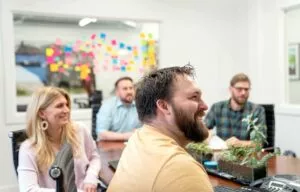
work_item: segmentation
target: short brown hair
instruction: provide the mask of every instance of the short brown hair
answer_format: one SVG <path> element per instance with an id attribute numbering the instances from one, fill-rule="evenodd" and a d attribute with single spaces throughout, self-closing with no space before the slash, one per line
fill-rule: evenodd
<path id="1" fill-rule="evenodd" d="M 133 79 L 131 77 L 125 76 L 126 77 L 122 77 L 118 79 L 115 83 L 115 89 L 116 89 L 120 81 L 127 80 L 131 81 L 133 84 Z"/>
<path id="2" fill-rule="evenodd" d="M 231 86 L 234 86 L 236 83 L 241 82 L 249 82 L 247 83 L 251 84 L 249 77 L 245 74 L 243 73 L 239 73 L 235 75 L 234 75 L 231 80 L 230 83 Z"/>
<path id="3" fill-rule="evenodd" d="M 142 122 L 146 122 L 152 118 L 156 116 L 156 111 L 157 107 L 155 102 L 160 99 L 164 99 L 170 101 L 173 94 L 174 83 L 176 80 L 177 76 L 182 75 L 186 75 L 194 77 L 194 68 L 190 65 L 186 65 L 182 67 L 174 67 L 164 68 L 157 70 L 153 71 L 149 74 L 145 76 L 139 81 L 137 85 L 136 96 L 136 106 L 139 118 Z"/>

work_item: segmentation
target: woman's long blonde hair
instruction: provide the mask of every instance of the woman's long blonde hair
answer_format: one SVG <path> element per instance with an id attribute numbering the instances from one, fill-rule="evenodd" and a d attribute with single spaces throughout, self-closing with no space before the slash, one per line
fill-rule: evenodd
<path id="1" fill-rule="evenodd" d="M 66 98 L 69 109 L 71 109 L 71 105 L 70 98 L 67 92 L 61 88 L 53 87 L 43 87 L 36 91 L 32 96 L 31 102 L 28 107 L 27 112 L 27 121 L 26 130 L 27 134 L 36 153 L 37 163 L 39 170 L 47 170 L 55 160 L 55 154 L 52 148 L 48 137 L 45 130 L 44 132 L 41 126 L 42 120 L 39 115 L 40 111 L 45 109 L 52 103 L 60 96 L 64 96 Z M 80 152 L 79 142 L 79 138 L 78 138 L 76 133 L 76 129 L 71 121 L 62 128 L 61 143 L 65 142 L 65 141 L 71 144 L 73 152 L 74 157 L 78 156 Z"/>

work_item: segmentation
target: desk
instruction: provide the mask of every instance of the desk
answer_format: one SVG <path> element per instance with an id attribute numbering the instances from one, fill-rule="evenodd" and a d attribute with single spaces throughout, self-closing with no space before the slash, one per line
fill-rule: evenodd
<path id="1" fill-rule="evenodd" d="M 106 184 L 109 184 L 113 176 L 114 172 L 108 165 L 108 162 L 112 160 L 118 160 L 120 157 L 123 150 L 125 146 L 123 142 L 98 142 L 97 145 L 99 150 L 102 163 L 102 167 L 101 169 L 100 176 Z M 274 157 L 269 160 L 268 163 L 268 175 L 285 174 L 293 174 L 300 175 L 300 159 L 282 156 L 277 156 L 279 157 Z M 224 185 L 224 186 L 228 186 L 236 188 L 240 186 L 240 185 L 234 182 L 217 177 L 209 175 L 209 178 L 213 186 Z"/>

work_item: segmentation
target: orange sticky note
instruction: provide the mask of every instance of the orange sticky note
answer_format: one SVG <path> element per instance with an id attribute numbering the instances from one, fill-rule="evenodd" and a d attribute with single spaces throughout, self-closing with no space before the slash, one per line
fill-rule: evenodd
<path id="1" fill-rule="evenodd" d="M 51 65 L 50 63 L 50 71 L 53 72 L 57 72 L 58 70 L 58 65 L 56 63 L 52 63 Z"/>

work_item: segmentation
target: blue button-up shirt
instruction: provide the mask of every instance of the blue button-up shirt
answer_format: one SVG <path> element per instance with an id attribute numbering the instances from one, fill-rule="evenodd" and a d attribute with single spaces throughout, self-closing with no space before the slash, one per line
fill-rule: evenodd
<path id="1" fill-rule="evenodd" d="M 141 122 L 139 121 L 137 112 L 135 102 L 132 102 L 132 103 L 128 105 L 127 103 L 126 105 L 118 98 L 120 97 L 113 97 L 112 99 L 106 100 L 100 108 L 97 114 L 97 122 L 96 120 L 97 125 L 96 130 L 98 136 L 101 132 L 105 131 L 109 131 L 123 133 L 132 131 L 134 128 L 138 128 L 142 126 Z"/>

